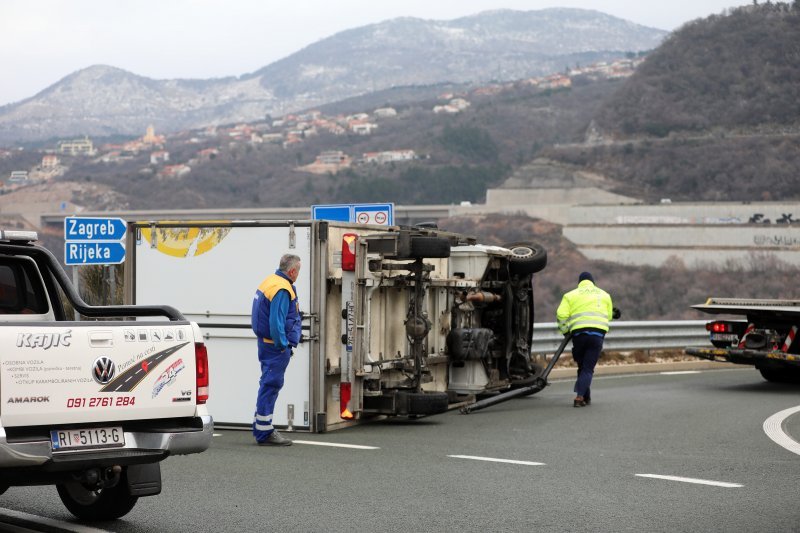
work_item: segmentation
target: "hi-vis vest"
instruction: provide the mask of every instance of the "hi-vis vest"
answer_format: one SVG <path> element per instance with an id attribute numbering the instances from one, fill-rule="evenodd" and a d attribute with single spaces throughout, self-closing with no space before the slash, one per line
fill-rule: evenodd
<path id="1" fill-rule="evenodd" d="M 594 328 L 605 332 L 609 331 L 609 323 L 612 317 L 612 300 L 608 293 L 598 288 L 589 280 L 582 280 L 577 288 L 565 293 L 557 310 L 557 319 L 559 331 L 563 334 L 585 328 Z"/>
<path id="2" fill-rule="evenodd" d="M 286 318 L 285 329 L 285 335 L 290 346 L 297 346 L 300 341 L 302 330 L 302 326 L 298 300 L 295 288 L 288 279 L 276 272 L 264 279 L 258 288 L 254 297 L 251 318 L 251 326 L 255 334 L 261 339 L 270 344 L 274 343 L 270 333 L 269 322 L 271 301 L 280 290 L 286 290 L 291 298 Z"/>

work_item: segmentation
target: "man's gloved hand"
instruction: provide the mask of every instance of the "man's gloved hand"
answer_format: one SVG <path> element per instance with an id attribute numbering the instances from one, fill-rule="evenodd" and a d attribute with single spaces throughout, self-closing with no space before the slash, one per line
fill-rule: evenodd
<path id="1" fill-rule="evenodd" d="M 612 310 L 612 318 L 615 319 L 619 319 L 621 316 L 621 312 L 619 308 L 615 307 L 613 307 Z"/>

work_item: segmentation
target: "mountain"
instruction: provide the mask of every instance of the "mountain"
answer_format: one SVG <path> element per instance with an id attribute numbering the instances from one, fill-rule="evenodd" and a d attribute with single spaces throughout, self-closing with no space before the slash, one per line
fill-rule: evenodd
<path id="1" fill-rule="evenodd" d="M 600 61 L 657 47 L 667 32 L 642 26 L 595 11 L 574 9 L 549 9 L 523 12 L 507 10 L 491 11 L 450 21 L 399 18 L 335 34 L 246 76 L 204 80 L 154 80 L 108 66 L 95 66 L 73 73 L 35 96 L 21 102 L 0 107 L 0 142 L 16 142 L 82 135 L 98 136 L 141 133 L 149 123 L 164 133 L 209 125 L 258 120 L 396 86 L 512 80 L 552 73 L 574 65 Z"/>
<path id="2" fill-rule="evenodd" d="M 798 200 L 797 178 L 800 160 L 800 0 L 792 3 L 767 3 L 736 8 L 724 14 L 695 20 L 674 32 L 594 114 L 587 130 L 586 142 L 546 149 L 540 155 L 604 175 L 621 183 L 625 194 L 652 200 L 668 197 L 674 200 L 737 201 Z"/>

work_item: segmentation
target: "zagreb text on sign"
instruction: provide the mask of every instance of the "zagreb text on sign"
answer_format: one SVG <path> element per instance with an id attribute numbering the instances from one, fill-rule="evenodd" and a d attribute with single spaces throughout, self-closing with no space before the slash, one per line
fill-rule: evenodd
<path id="1" fill-rule="evenodd" d="M 120 219 L 98 219 L 67 217 L 65 220 L 65 238 L 69 240 L 117 240 L 123 238 L 126 230 L 125 223 Z"/>

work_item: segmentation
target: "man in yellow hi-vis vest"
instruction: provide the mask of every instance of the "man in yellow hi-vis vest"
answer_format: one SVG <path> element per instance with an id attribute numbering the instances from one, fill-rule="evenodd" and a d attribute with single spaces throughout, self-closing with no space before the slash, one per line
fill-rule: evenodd
<path id="1" fill-rule="evenodd" d="M 608 293 L 595 286 L 592 274 L 588 272 L 581 272 L 578 287 L 564 294 L 557 311 L 557 321 L 560 332 L 565 335 L 572 333 L 572 355 L 578 366 L 577 380 L 574 389 L 576 396 L 573 403 L 574 407 L 583 407 L 591 403 L 590 387 L 595 367 L 602 351 L 604 338 L 609 329 L 609 324 L 614 314 L 611 297 Z"/>

